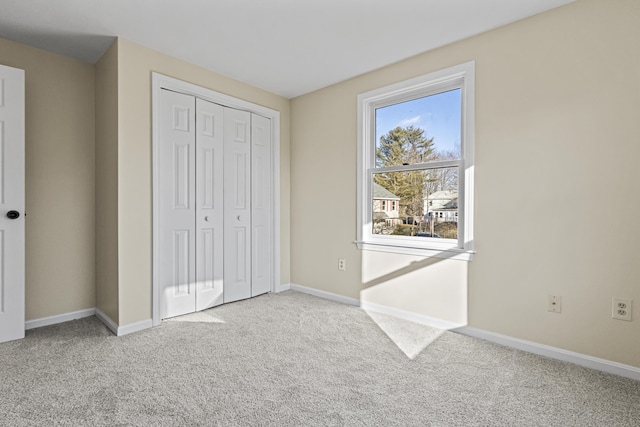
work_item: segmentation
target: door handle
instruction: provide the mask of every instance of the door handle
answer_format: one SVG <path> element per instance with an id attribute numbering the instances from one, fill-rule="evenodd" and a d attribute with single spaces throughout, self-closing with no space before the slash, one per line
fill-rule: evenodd
<path id="1" fill-rule="evenodd" d="M 12 211 L 7 212 L 6 217 L 13 220 L 19 218 L 20 214 L 19 212 L 15 210 L 10 210 Z"/>

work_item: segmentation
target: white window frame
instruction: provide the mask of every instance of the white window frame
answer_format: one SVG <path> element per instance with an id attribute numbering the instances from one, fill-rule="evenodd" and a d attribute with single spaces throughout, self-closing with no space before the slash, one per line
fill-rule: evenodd
<path id="1" fill-rule="evenodd" d="M 473 255 L 474 171 L 474 123 L 475 61 L 470 61 L 459 65 L 360 94 L 357 99 L 358 119 L 357 222 L 357 248 L 362 249 L 443 258 L 450 258 L 470 261 Z M 452 167 L 456 166 L 460 168 L 458 189 L 459 203 L 458 239 L 421 238 L 372 234 L 373 211 L 373 174 L 387 171 L 394 168 L 375 168 L 376 141 L 375 122 L 375 110 L 379 108 L 443 92 L 457 88 L 461 88 L 461 159 L 452 161 L 431 162 L 430 166 Z M 423 169 L 424 165 L 398 167 L 403 170 L 416 170 Z"/>

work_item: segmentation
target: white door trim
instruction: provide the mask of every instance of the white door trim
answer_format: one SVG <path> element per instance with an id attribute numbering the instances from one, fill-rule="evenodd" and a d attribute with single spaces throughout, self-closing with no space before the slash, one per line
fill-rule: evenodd
<path id="1" fill-rule="evenodd" d="M 275 110 L 227 95 L 180 80 L 153 72 L 152 77 L 152 176 L 153 186 L 152 195 L 153 199 L 152 210 L 153 231 L 152 238 L 152 318 L 153 326 L 160 324 L 161 319 L 160 310 L 159 265 L 158 252 L 155 245 L 159 240 L 158 219 L 159 215 L 158 198 L 159 191 L 158 186 L 158 132 L 160 92 L 163 88 L 169 90 L 195 96 L 217 104 L 254 113 L 271 119 L 271 127 L 273 147 L 272 154 L 272 162 L 273 172 L 272 176 L 273 194 L 272 218 L 273 224 L 273 256 L 272 283 L 271 292 L 277 292 L 280 281 L 280 112 Z"/>

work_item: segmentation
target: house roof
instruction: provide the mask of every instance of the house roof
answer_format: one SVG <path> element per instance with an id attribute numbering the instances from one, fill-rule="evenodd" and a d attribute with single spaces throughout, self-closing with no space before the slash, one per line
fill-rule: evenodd
<path id="1" fill-rule="evenodd" d="M 458 192 L 456 191 L 438 191 L 431 194 L 428 194 L 426 198 L 424 199 L 433 200 L 450 200 L 457 199 L 458 197 Z"/>
<path id="2" fill-rule="evenodd" d="M 373 218 L 374 220 L 387 219 L 389 218 L 389 215 L 385 212 L 381 211 L 377 211 L 373 213 Z"/>
<path id="3" fill-rule="evenodd" d="M 396 200 L 400 200 L 400 198 L 386 189 L 380 185 L 374 182 L 373 185 L 373 199 Z"/>
<path id="4" fill-rule="evenodd" d="M 444 206 L 445 209 L 457 210 L 458 208 L 458 198 L 456 198 L 446 203 Z"/>
<path id="5" fill-rule="evenodd" d="M 452 200 L 441 206 L 431 208 L 431 210 L 436 211 L 458 211 L 458 200 L 457 198 L 453 200 Z"/>

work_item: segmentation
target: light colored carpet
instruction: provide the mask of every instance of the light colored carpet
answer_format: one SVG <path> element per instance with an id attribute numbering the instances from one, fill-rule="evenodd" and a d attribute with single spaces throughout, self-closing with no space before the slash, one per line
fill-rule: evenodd
<path id="1" fill-rule="evenodd" d="M 372 311 L 367 311 L 368 315 L 377 325 L 396 345 L 401 350 L 412 360 L 416 357 L 432 342 L 445 332 L 445 331 L 386 315 Z"/>
<path id="2" fill-rule="evenodd" d="M 465 336 L 407 325 L 405 332 L 382 331 L 403 329 L 402 325 L 356 308 L 289 291 L 226 305 L 180 319 L 163 322 L 161 326 L 122 337 L 115 337 L 94 317 L 28 331 L 24 340 L 0 344 L 0 425 L 7 426 L 236 426 L 640 426 L 640 382 L 517 351 Z M 425 335 L 398 339 L 405 334 Z M 398 347 L 393 339 L 404 344 L 404 350 Z"/>

